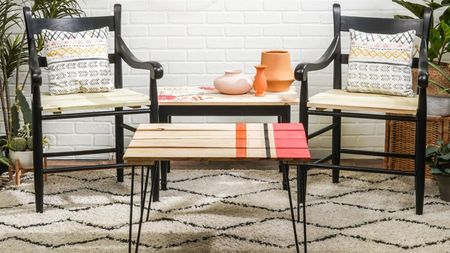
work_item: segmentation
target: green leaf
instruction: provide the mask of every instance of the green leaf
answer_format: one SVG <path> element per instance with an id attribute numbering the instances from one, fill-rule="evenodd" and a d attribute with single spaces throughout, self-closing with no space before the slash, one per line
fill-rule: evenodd
<path id="1" fill-rule="evenodd" d="M 439 20 L 442 21 L 443 21 L 448 24 L 450 20 L 450 8 L 446 8 L 446 10 L 442 13 L 443 14 L 439 16 Z"/>
<path id="2" fill-rule="evenodd" d="M 428 56 L 431 62 L 433 59 L 437 58 L 443 45 L 444 41 L 442 40 L 440 32 L 436 29 L 435 28 L 431 28 L 430 30 L 429 39 L 430 44 L 428 52 Z"/>
<path id="3" fill-rule="evenodd" d="M 439 149 L 439 147 L 435 146 L 428 146 L 426 149 L 426 155 L 427 157 L 433 154 L 437 153 L 437 152 Z"/>
<path id="4" fill-rule="evenodd" d="M 450 153 L 448 153 L 448 154 L 440 156 L 439 155 L 439 159 L 443 160 L 448 161 L 450 160 Z"/>
<path id="5" fill-rule="evenodd" d="M 24 123 L 30 125 L 30 128 L 32 128 L 32 114 L 30 106 L 23 93 L 20 89 L 17 89 L 16 92 L 16 96 L 18 104 L 19 102 L 20 109 L 22 113 Z"/>
<path id="6" fill-rule="evenodd" d="M 18 132 L 19 132 L 20 126 L 19 110 L 16 104 L 13 104 L 11 107 L 11 116 L 12 132 L 13 136 L 17 136 Z"/>
<path id="7" fill-rule="evenodd" d="M 418 18 L 422 18 L 426 7 L 427 6 L 419 4 L 406 1 L 402 0 L 391 0 L 394 2 L 402 6 L 411 12 Z"/>
<path id="8" fill-rule="evenodd" d="M 6 157 L 5 156 L 0 154 L 0 164 L 3 164 L 7 166 L 10 166 L 10 160 Z"/>

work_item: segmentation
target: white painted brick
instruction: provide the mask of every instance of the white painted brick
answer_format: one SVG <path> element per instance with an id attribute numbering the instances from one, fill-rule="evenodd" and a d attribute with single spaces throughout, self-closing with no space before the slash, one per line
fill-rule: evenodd
<path id="1" fill-rule="evenodd" d="M 218 48 L 227 49 L 242 48 L 243 46 L 243 39 L 241 38 L 234 38 L 222 37 L 219 37 L 215 38 L 207 38 L 207 47 L 210 48 Z"/>
<path id="2" fill-rule="evenodd" d="M 206 0 L 187 0 L 187 9 L 190 11 L 222 11 L 224 8 L 224 0 L 204 1 Z"/>
<path id="3" fill-rule="evenodd" d="M 204 38 L 177 37 L 178 38 L 168 38 L 168 48 L 179 49 L 198 49 L 205 48 L 206 46 L 206 42 Z"/>
<path id="4" fill-rule="evenodd" d="M 225 9 L 228 10 L 234 11 L 238 10 L 243 11 L 255 11 L 262 10 L 263 4 L 262 5 L 262 0 L 244 0 L 246 1 L 240 0 L 226 0 L 225 3 Z"/>
<path id="5" fill-rule="evenodd" d="M 80 134 L 88 133 L 92 134 L 97 133 L 102 133 L 107 134 L 111 133 L 111 124 L 101 123 L 76 123 L 75 130 L 76 128 L 76 133 L 82 133 Z"/>
<path id="6" fill-rule="evenodd" d="M 186 0 L 147 0 L 148 3 L 149 1 L 149 9 L 153 11 L 157 10 L 160 11 L 182 11 L 186 9 Z"/>
<path id="7" fill-rule="evenodd" d="M 233 36 L 258 36 L 262 35 L 262 26 L 258 25 L 228 25 L 225 27 L 226 35 Z"/>
<path id="8" fill-rule="evenodd" d="M 188 27 L 188 34 L 192 36 L 223 36 L 224 34 L 224 30 L 223 26 L 217 25 L 191 25 L 189 26 Z"/>
<path id="9" fill-rule="evenodd" d="M 236 23 L 243 23 L 244 19 L 243 14 L 239 12 L 234 13 L 232 12 L 227 12 L 223 13 L 209 13 L 207 16 L 207 23 L 217 24 Z"/>
<path id="10" fill-rule="evenodd" d="M 226 54 L 227 60 L 228 61 L 250 61 L 259 60 L 261 52 L 260 50 L 228 50 Z"/>
<path id="11" fill-rule="evenodd" d="M 281 13 L 271 12 L 247 12 L 249 13 L 245 13 L 245 23 L 250 24 L 276 24 L 281 22 Z"/>
<path id="12" fill-rule="evenodd" d="M 182 36 L 186 34 L 186 26 L 184 25 L 152 25 L 149 29 L 149 35 L 152 36 Z"/>
<path id="13" fill-rule="evenodd" d="M 129 46 L 133 48 L 140 49 L 144 49 L 142 48 L 148 49 L 154 48 L 153 49 L 167 48 L 167 39 L 165 38 L 131 38 L 130 41 Z"/>
<path id="14" fill-rule="evenodd" d="M 294 36 L 299 34 L 299 26 L 297 25 L 290 25 L 284 24 L 286 25 L 268 25 L 264 26 L 264 35 L 267 36 Z"/>
<path id="15" fill-rule="evenodd" d="M 58 136 L 57 144 L 63 146 L 83 145 L 92 145 L 93 136 L 91 135 L 71 134 L 67 134 L 69 135 L 62 135 Z"/>
<path id="16" fill-rule="evenodd" d="M 176 12 L 174 13 L 169 13 L 168 15 L 168 19 L 169 23 L 176 23 L 189 24 L 200 23 L 204 23 L 206 19 L 206 15 L 203 13 L 183 12 Z"/>
<path id="17" fill-rule="evenodd" d="M 330 25 L 316 25 L 309 24 L 305 25 L 301 25 L 300 30 L 300 35 L 305 36 L 332 36 L 333 34 L 333 27 Z"/>
<path id="18" fill-rule="evenodd" d="M 207 69 L 207 73 L 216 74 L 222 74 L 227 70 L 242 70 L 243 68 L 243 67 L 242 63 L 236 62 L 235 63 L 231 62 L 221 62 L 219 63 L 209 63 L 206 65 Z"/>
<path id="19" fill-rule="evenodd" d="M 297 0 L 275 0 L 277 1 L 271 0 L 264 0 L 264 10 L 273 11 L 295 11 L 299 10 L 299 1 Z"/>
<path id="20" fill-rule="evenodd" d="M 187 59 L 186 55 L 187 55 L 185 51 L 181 50 L 152 50 L 151 54 L 150 59 L 157 61 L 165 61 L 163 62 L 172 61 L 184 61 Z"/>
<path id="21" fill-rule="evenodd" d="M 204 73 L 205 69 L 205 64 L 203 63 L 189 63 L 185 62 L 187 63 L 170 63 L 169 65 L 169 69 L 170 73 L 181 74 L 195 74 Z"/>
<path id="22" fill-rule="evenodd" d="M 311 13 L 305 12 L 297 13 L 299 12 L 287 12 L 283 13 L 283 23 L 290 23 L 301 24 L 306 23 L 317 24 L 321 23 L 321 13 L 315 12 Z"/>
<path id="23" fill-rule="evenodd" d="M 225 59 L 225 51 L 219 50 L 190 50 L 188 53 L 188 61 L 224 61 Z"/>
<path id="24" fill-rule="evenodd" d="M 73 132 L 75 128 L 74 127 L 74 123 L 70 122 L 64 122 L 46 121 L 48 122 L 43 122 L 43 132 L 46 133 L 55 134 L 62 133 Z"/>
<path id="25" fill-rule="evenodd" d="M 99 146 L 113 146 L 114 141 L 114 137 L 111 135 L 95 135 L 94 138 L 94 145 Z"/>
<path id="26" fill-rule="evenodd" d="M 245 48 L 256 48 L 267 49 L 280 48 L 282 44 L 282 42 L 281 38 L 273 37 L 253 37 L 251 38 L 246 38 L 245 41 Z"/>
<path id="27" fill-rule="evenodd" d="M 137 24 L 157 24 L 166 23 L 167 17 L 165 13 L 151 12 L 152 13 L 146 12 L 134 12 L 130 17 L 130 23 Z"/>

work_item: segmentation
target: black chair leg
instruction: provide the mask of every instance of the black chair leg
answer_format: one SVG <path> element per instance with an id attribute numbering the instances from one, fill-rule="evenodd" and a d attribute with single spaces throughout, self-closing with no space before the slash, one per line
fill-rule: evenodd
<path id="1" fill-rule="evenodd" d="M 124 148 L 124 130 L 122 126 L 123 124 L 123 115 L 119 115 L 115 116 L 115 134 L 116 152 L 115 156 L 117 165 L 118 164 L 123 164 Z M 117 182 L 123 182 L 124 180 L 124 172 L 123 168 L 120 168 L 116 169 L 117 178 Z M 116 108 L 116 110 L 122 110 L 122 108 Z"/>
<path id="2" fill-rule="evenodd" d="M 290 189 L 288 173 L 286 173 L 286 170 L 290 167 L 288 166 L 283 166 L 284 171 L 282 172 L 285 182 L 286 180 L 287 185 L 287 189 L 289 200 L 290 209 L 292 225 L 293 227 L 294 236 L 295 240 L 296 252 L 299 253 L 299 248 L 297 234 L 295 218 L 293 207 L 293 205 L 291 193 L 291 189 Z"/>
<path id="3" fill-rule="evenodd" d="M 339 166 L 340 164 L 341 156 L 340 152 L 341 148 L 341 117 L 339 116 L 333 116 L 333 122 L 334 126 L 332 132 L 332 164 L 335 165 Z M 332 179 L 333 183 L 339 183 L 339 179 L 340 173 L 339 169 L 333 169 L 332 172 Z M 333 110 L 336 112 L 340 112 L 340 110 Z"/>
<path id="4" fill-rule="evenodd" d="M 161 190 L 167 190 L 167 173 L 169 172 L 170 162 L 168 161 L 161 161 Z"/>
<path id="5" fill-rule="evenodd" d="M 33 152 L 34 174 L 35 201 L 36 205 L 36 212 L 41 213 L 43 212 L 44 200 L 44 185 L 43 162 L 43 157 L 42 134 L 42 119 L 41 110 L 33 110 L 33 120 L 34 124 L 33 131 L 33 145 L 34 147 Z M 35 106 L 33 103 L 33 109 Z"/>
<path id="6" fill-rule="evenodd" d="M 423 215 L 424 200 L 425 180 L 425 159 L 426 137 L 426 115 L 419 112 L 418 119 L 416 126 L 416 138 L 415 157 L 416 155 L 415 162 L 415 183 L 416 197 L 416 215 Z"/>

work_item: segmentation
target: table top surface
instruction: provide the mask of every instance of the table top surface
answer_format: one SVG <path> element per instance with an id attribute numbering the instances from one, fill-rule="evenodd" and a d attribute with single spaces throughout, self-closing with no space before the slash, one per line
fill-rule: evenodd
<path id="1" fill-rule="evenodd" d="M 253 90 L 246 94 L 240 95 L 230 95 L 222 94 L 212 86 L 189 86 L 169 87 L 158 87 L 159 98 L 158 101 L 161 106 L 212 106 L 210 105 L 219 106 L 260 105 L 264 105 L 268 106 L 273 105 L 295 105 L 299 104 L 299 96 L 297 91 L 297 87 L 291 86 L 290 90 L 283 92 L 266 92 L 265 96 L 259 97 L 256 96 Z"/>
<path id="2" fill-rule="evenodd" d="M 226 124 L 141 124 L 138 128 L 124 155 L 125 162 L 132 165 L 149 165 L 158 160 L 234 160 L 238 159 L 255 160 L 270 159 L 297 163 L 311 159 L 303 126 L 298 123 L 271 123 L 267 124 L 261 123 L 228 123 Z"/>

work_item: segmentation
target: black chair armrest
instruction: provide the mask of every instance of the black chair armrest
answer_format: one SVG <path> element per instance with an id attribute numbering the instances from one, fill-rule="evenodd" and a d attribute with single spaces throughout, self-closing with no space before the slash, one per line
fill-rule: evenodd
<path id="1" fill-rule="evenodd" d="M 117 50 L 122 59 L 131 67 L 137 69 L 142 69 L 149 70 L 151 73 L 151 78 L 154 79 L 161 79 L 163 76 L 163 69 L 162 65 L 158 62 L 154 61 L 142 61 L 137 58 L 130 50 L 123 40 L 120 36 L 118 36 L 117 40 Z"/>
<path id="2" fill-rule="evenodd" d="M 427 44 L 425 40 L 422 40 L 419 53 L 418 73 L 418 85 L 423 88 L 427 88 L 428 84 L 428 57 L 427 50 L 428 52 Z"/>
<path id="3" fill-rule="evenodd" d="M 34 42 L 32 42 L 29 51 L 29 66 L 31 74 L 31 77 L 32 87 L 39 86 L 43 85 L 42 84 L 42 76 L 40 66 L 39 64 L 37 51 L 35 45 L 34 47 Z"/>
<path id="4" fill-rule="evenodd" d="M 301 63 L 296 67 L 295 72 L 295 79 L 299 81 L 306 81 L 307 79 L 307 73 L 310 71 L 320 70 L 323 69 L 329 65 L 334 59 L 339 43 L 340 38 L 339 36 L 335 36 L 332 42 L 326 51 L 319 59 L 319 60 L 313 63 Z"/>

